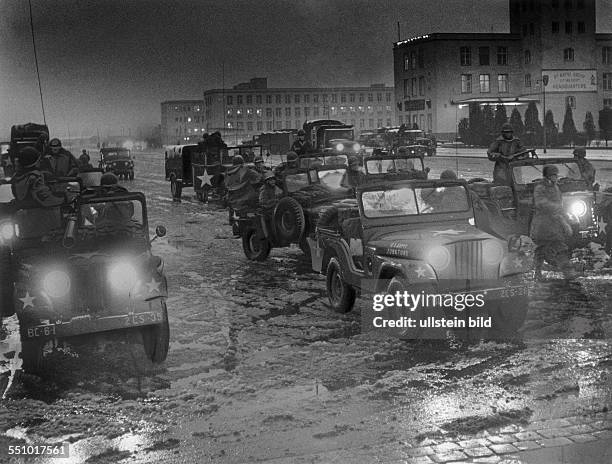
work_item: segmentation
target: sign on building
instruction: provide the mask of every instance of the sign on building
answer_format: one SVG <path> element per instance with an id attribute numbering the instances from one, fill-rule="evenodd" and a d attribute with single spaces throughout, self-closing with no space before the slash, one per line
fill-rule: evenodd
<path id="1" fill-rule="evenodd" d="M 425 109 L 425 101 L 424 99 L 420 99 L 418 100 L 406 100 L 404 104 L 404 107 L 405 111 L 421 111 Z"/>
<path id="2" fill-rule="evenodd" d="M 597 92 L 597 72 L 594 68 L 587 70 L 542 70 L 542 76 L 547 92 Z"/>

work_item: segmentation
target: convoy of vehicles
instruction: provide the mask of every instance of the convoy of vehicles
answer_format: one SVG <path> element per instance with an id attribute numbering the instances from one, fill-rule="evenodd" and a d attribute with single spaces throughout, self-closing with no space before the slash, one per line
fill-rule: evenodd
<path id="1" fill-rule="evenodd" d="M 253 137 L 254 144 L 262 146 L 265 153 L 272 155 L 283 155 L 288 151 L 289 151 L 296 137 L 297 130 L 277 130 L 275 131 L 265 132 Z"/>
<path id="2" fill-rule="evenodd" d="M 134 162 L 131 156 L 131 152 L 129 149 L 121 147 L 105 147 L 100 149 L 100 157 L 98 167 L 105 172 L 111 172 L 116 175 L 119 179 L 134 180 Z"/>
<path id="3" fill-rule="evenodd" d="M 312 120 L 304 122 L 303 129 L 306 134 L 306 139 L 312 146 L 315 152 L 331 151 L 351 153 L 358 153 L 362 147 L 355 140 L 354 130 L 352 125 L 348 125 L 336 120 Z"/>

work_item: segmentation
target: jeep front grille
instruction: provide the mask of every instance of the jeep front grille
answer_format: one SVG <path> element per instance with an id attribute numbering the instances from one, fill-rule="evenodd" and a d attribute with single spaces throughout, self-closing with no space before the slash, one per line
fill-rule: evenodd
<path id="1" fill-rule="evenodd" d="M 451 254 L 452 264 L 450 267 L 449 277 L 460 279 L 477 279 L 484 278 L 483 259 L 483 240 L 474 240 L 472 241 L 463 241 L 454 243 L 448 247 Z"/>
<path id="2" fill-rule="evenodd" d="M 103 311 L 109 301 L 109 293 L 107 274 L 105 265 L 99 264 L 93 264 L 87 267 L 76 267 L 73 276 L 73 287 L 75 305 L 76 309 L 79 314 L 94 313 L 98 313 Z"/>

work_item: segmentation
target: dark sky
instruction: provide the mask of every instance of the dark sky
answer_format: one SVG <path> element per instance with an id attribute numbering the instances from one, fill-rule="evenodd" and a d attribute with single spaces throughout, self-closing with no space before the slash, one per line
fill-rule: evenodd
<path id="1" fill-rule="evenodd" d="M 254 77 L 268 77 L 268 85 L 273 87 L 389 84 L 393 82 L 392 45 L 397 39 L 397 21 L 400 21 L 402 38 L 433 32 L 506 32 L 508 28 L 507 0 L 259 0 L 255 1 L 231 0 L 31 0 L 38 56 L 47 121 L 53 136 L 90 136 L 100 130 L 101 135 L 118 134 L 160 122 L 160 101 L 175 99 L 201 99 L 205 89 L 222 87 L 222 62 L 225 70 L 225 86 L 229 87 Z M 26 0 L 0 0 L 0 137 L 6 138 L 13 123 L 42 122 L 42 117 Z M 598 0 L 598 11 L 605 4 L 609 7 L 612 0 Z"/>

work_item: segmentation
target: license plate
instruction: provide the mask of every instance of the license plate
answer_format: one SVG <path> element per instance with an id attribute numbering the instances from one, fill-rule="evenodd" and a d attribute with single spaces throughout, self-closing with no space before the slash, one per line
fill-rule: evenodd
<path id="1" fill-rule="evenodd" d="M 129 315 L 127 321 L 127 325 L 142 325 L 160 323 L 163 321 L 163 316 L 161 312 L 144 312 L 140 313 L 133 313 Z"/>
<path id="2" fill-rule="evenodd" d="M 33 338 L 47 336 L 51 336 L 55 335 L 55 325 L 46 325 L 42 326 L 32 327 L 27 329 L 27 338 Z"/>

